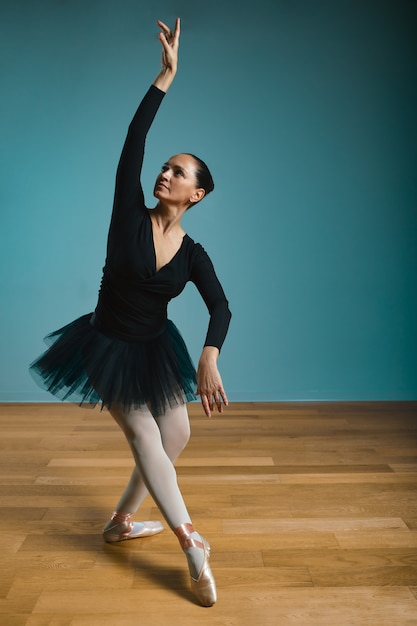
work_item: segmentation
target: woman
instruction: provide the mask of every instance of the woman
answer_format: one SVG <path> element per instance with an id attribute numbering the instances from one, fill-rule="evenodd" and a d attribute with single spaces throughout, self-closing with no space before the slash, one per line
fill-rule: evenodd
<path id="1" fill-rule="evenodd" d="M 194 399 L 195 385 L 208 418 L 216 406 L 220 413 L 228 402 L 217 366 L 217 360 L 231 317 L 225 296 L 207 253 L 182 230 L 181 218 L 190 207 L 200 201 L 214 186 L 210 173 L 203 161 L 190 154 L 178 154 L 168 159 L 157 178 L 154 189 L 157 205 L 153 210 L 146 209 L 139 177 L 143 161 L 145 138 L 159 106 L 176 75 L 181 22 L 177 19 L 174 32 L 158 20 L 162 50 L 162 69 L 142 101 L 130 125 L 117 170 L 114 203 L 108 239 L 107 256 L 96 309 L 48 336 L 51 347 L 31 365 L 31 371 L 42 386 L 62 399 L 76 400 L 83 404 L 101 402 L 109 411 L 125 435 L 133 454 L 135 466 L 128 484 L 103 532 L 105 541 L 113 542 L 147 536 L 160 532 L 163 528 L 159 522 L 132 522 L 131 518 L 149 491 L 186 554 L 190 572 L 192 590 L 203 606 L 212 606 L 216 600 L 216 588 L 209 564 L 210 545 L 194 528 L 179 488 L 173 463 L 188 442 L 190 430 L 185 401 Z M 196 373 L 184 343 L 177 329 L 167 318 L 167 301 L 180 294 L 189 279 L 195 283 L 210 312 L 209 328 Z"/>

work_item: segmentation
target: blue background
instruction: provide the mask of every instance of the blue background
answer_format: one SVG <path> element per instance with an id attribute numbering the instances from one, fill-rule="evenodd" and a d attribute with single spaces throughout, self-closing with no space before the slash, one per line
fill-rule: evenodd
<path id="1" fill-rule="evenodd" d="M 160 68 L 156 18 L 172 23 L 177 14 L 183 18 L 179 73 L 149 134 L 143 180 L 150 207 L 155 176 L 165 158 L 182 151 L 194 152 L 209 163 L 216 181 L 216 192 L 186 216 L 183 225 L 191 237 L 202 243 L 213 259 L 235 315 L 219 363 L 225 386 L 231 400 L 388 400 L 417 399 L 417 299 L 416 116 L 417 106 L 416 3 L 412 1 L 258 0 L 254 2 L 220 0 L 163 2 L 123 0 L 21 1 L 1 2 L 0 39 L 1 85 L 1 182 L 0 264 L 1 272 L 0 401 L 48 401 L 54 399 L 38 389 L 28 374 L 27 365 L 44 349 L 42 336 L 95 308 L 112 202 L 115 169 L 128 124 L 136 106 Z M 191 284 L 170 308 L 170 316 L 181 329 L 194 359 L 198 358 L 207 327 L 207 311 Z"/>

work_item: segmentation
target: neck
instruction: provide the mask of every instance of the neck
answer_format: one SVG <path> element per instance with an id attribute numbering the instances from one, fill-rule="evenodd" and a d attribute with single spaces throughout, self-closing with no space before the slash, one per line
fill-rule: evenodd
<path id="1" fill-rule="evenodd" d="M 170 206 L 159 202 L 152 211 L 152 217 L 160 228 L 165 232 L 181 229 L 181 219 L 186 210 L 186 207 Z"/>

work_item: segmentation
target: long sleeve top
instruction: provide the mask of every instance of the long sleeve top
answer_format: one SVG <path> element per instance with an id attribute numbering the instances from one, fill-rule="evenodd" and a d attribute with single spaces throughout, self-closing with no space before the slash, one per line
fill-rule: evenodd
<path id="1" fill-rule="evenodd" d="M 156 337 L 163 332 L 167 318 L 167 307 L 170 300 L 180 294 L 188 281 L 193 281 L 206 304 L 210 316 L 207 333 L 204 345 L 221 348 L 227 332 L 231 316 L 227 300 L 209 257 L 201 245 L 185 234 L 180 248 L 171 261 L 157 271 L 151 219 L 145 201 L 140 178 L 144 154 L 146 136 L 165 94 L 156 87 L 152 85 L 141 102 L 130 124 L 117 169 L 114 202 L 107 244 L 107 253 L 97 305 L 92 323 L 100 331 L 122 340 L 131 342 L 140 341 Z"/>

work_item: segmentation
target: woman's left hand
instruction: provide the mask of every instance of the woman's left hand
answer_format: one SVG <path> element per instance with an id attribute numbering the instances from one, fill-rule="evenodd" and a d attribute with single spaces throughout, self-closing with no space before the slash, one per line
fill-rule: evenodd
<path id="1" fill-rule="evenodd" d="M 201 402 L 206 415 L 210 418 L 215 406 L 221 414 L 223 411 L 223 407 L 228 405 L 228 400 L 223 385 L 220 374 L 218 370 L 216 361 L 219 353 L 218 349 L 214 347 L 205 347 L 199 361 L 197 373 L 197 388 L 196 395 L 200 396 Z"/>

